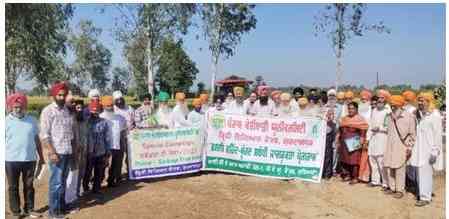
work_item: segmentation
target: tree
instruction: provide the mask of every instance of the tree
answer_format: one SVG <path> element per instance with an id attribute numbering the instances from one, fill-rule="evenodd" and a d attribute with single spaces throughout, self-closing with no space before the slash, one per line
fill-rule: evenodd
<path id="1" fill-rule="evenodd" d="M 138 48 L 143 48 L 141 43 L 145 43 L 145 47 L 144 57 L 146 61 L 145 66 L 147 70 L 147 75 L 142 77 L 147 83 L 148 92 L 154 96 L 154 75 L 159 66 L 160 49 L 163 42 L 166 37 L 174 37 L 177 33 L 186 34 L 187 30 L 191 23 L 190 20 L 194 13 L 196 8 L 194 4 L 177 4 L 155 3 L 149 4 L 123 4 L 116 6 L 120 13 L 120 22 L 116 22 L 118 39 L 132 46 L 129 48 L 136 48 L 136 43 L 140 44 Z M 127 50 L 127 54 L 135 57 L 137 55 L 128 53 L 135 50 Z M 143 72 L 140 70 L 137 72 L 133 72 L 138 74 Z"/>
<path id="2" fill-rule="evenodd" d="M 201 17 L 203 21 L 204 37 L 209 41 L 209 49 L 212 55 L 212 70 L 211 93 L 211 100 L 213 99 L 215 88 L 215 83 L 218 63 L 222 54 L 226 58 L 228 58 L 234 54 L 237 46 L 241 40 L 241 35 L 248 32 L 252 29 L 256 27 L 256 23 L 257 21 L 253 12 L 255 5 L 251 4 L 222 4 L 224 3 L 212 4 L 209 3 L 201 5 Z"/>
<path id="3" fill-rule="evenodd" d="M 390 33 L 390 29 L 385 26 L 382 21 L 377 24 L 367 25 L 362 22 L 362 19 L 365 14 L 366 9 L 366 5 L 361 3 L 354 4 L 342 3 L 335 3 L 333 4 L 328 4 L 319 16 L 315 16 L 315 21 L 314 25 L 315 29 L 315 35 L 321 32 L 326 34 L 331 40 L 333 50 L 337 59 L 336 74 L 337 75 L 335 88 L 338 90 L 339 83 L 341 83 L 342 71 L 342 60 L 343 52 L 351 38 L 355 36 L 361 37 L 367 31 L 375 30 L 379 33 Z"/>
<path id="4" fill-rule="evenodd" d="M 158 71 L 156 75 L 156 81 L 159 85 L 161 90 L 167 91 L 173 94 L 177 91 L 182 91 L 186 92 L 192 86 L 198 72 L 199 72 L 194 62 L 190 60 L 190 59 L 183 49 L 182 46 L 182 41 L 175 42 L 171 39 L 168 39 L 163 42 L 162 47 L 161 56 L 159 62 L 159 66 Z"/>
<path id="5" fill-rule="evenodd" d="M 111 90 L 113 91 L 120 90 L 123 94 L 127 94 L 128 89 L 128 85 L 130 82 L 130 76 L 129 72 L 126 68 L 116 67 L 112 70 L 112 77 Z"/>
<path id="6" fill-rule="evenodd" d="M 65 33 L 68 28 L 68 22 L 73 14 L 73 7 L 69 4 L 25 4 L 7 3 L 6 8 L 5 44 L 6 46 L 6 77 L 7 93 L 11 93 L 15 91 L 16 87 L 16 82 L 19 77 L 26 77 L 30 79 L 36 79 L 37 83 L 43 88 L 47 88 L 51 82 L 61 77 L 61 70 L 63 65 L 62 56 L 65 55 L 66 49 L 65 43 L 67 39 Z"/>
<path id="7" fill-rule="evenodd" d="M 201 82 L 200 82 L 198 83 L 197 84 L 197 94 L 200 95 L 205 89 L 205 83 Z"/>
<path id="8" fill-rule="evenodd" d="M 91 20 L 81 20 L 78 26 L 80 33 L 77 35 L 72 35 L 70 41 L 70 45 L 74 51 L 76 58 L 69 71 L 71 81 L 85 90 L 91 87 L 97 88 L 104 92 L 109 81 L 108 74 L 110 66 L 112 54 L 102 43 L 98 41 L 98 38 L 101 33 L 101 28 L 96 28 Z"/>

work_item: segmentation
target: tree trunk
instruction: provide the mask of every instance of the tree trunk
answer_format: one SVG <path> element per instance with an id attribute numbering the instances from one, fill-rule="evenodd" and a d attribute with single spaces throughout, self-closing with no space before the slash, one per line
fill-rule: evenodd
<path id="1" fill-rule="evenodd" d="M 148 41 L 147 47 L 148 63 L 148 91 L 151 96 L 154 97 L 154 71 L 153 73 L 154 67 L 154 59 L 152 51 L 152 42 L 151 37 Z M 151 107 L 154 107 L 154 101 L 151 101 Z"/>
<path id="2" fill-rule="evenodd" d="M 210 103 L 212 103 L 214 98 L 215 92 L 215 83 L 216 77 L 218 66 L 218 57 L 213 57 L 212 70 L 211 88 Z"/>

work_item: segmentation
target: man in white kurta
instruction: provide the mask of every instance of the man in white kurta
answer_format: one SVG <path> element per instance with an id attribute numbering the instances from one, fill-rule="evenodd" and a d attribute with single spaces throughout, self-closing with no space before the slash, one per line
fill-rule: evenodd
<path id="1" fill-rule="evenodd" d="M 256 102 L 254 108 L 254 109 L 256 116 L 265 117 L 272 117 L 275 113 L 275 103 L 268 97 L 269 87 L 267 86 L 259 86 L 259 98 Z"/>
<path id="2" fill-rule="evenodd" d="M 404 107 L 405 110 L 410 113 L 413 114 L 415 113 L 416 107 L 413 105 L 416 100 L 416 94 L 412 91 L 404 91 L 402 95 L 404 98 L 406 102 L 406 105 Z"/>
<path id="3" fill-rule="evenodd" d="M 441 117 L 439 112 L 431 107 L 433 99 L 432 93 L 423 93 L 418 96 L 418 112 L 417 137 L 415 146 L 412 151 L 411 165 L 418 168 L 419 201 L 417 201 L 416 206 L 424 206 L 430 204 L 432 196 L 433 172 L 435 170 L 443 170 L 442 147 L 442 130 Z"/>
<path id="4" fill-rule="evenodd" d="M 233 92 L 235 97 L 233 101 L 224 109 L 225 114 L 243 115 L 247 115 L 248 111 L 248 108 L 246 104 L 244 104 L 244 88 L 240 87 L 234 87 Z"/>
<path id="5" fill-rule="evenodd" d="M 252 92 L 249 97 L 249 98 L 244 101 L 244 105 L 246 106 L 248 115 L 252 115 L 252 116 L 256 115 L 255 106 L 255 104 L 257 100 L 257 94 L 254 92 Z"/>
<path id="6" fill-rule="evenodd" d="M 369 185 L 373 187 L 383 185 L 381 186 L 388 189 L 387 174 L 386 169 L 383 168 L 383 161 L 385 148 L 387 141 L 387 131 L 386 118 L 389 112 L 385 105 L 385 99 L 381 97 L 381 100 L 378 100 L 377 105 L 375 109 L 373 109 L 371 117 L 369 121 L 369 130 L 367 134 L 367 138 L 369 142 L 368 150 L 369 160 L 371 168 L 371 182 Z"/>
<path id="7" fill-rule="evenodd" d="M 199 127 L 203 128 L 205 121 L 205 116 L 201 109 L 201 99 L 197 98 L 192 101 L 192 104 L 194 108 L 189 114 L 188 113 L 187 119 L 190 124 L 192 124 L 192 126 Z"/>
<path id="8" fill-rule="evenodd" d="M 179 92 L 175 94 L 176 101 L 176 105 L 171 113 L 171 127 L 176 128 L 184 127 L 188 127 L 192 125 L 187 119 L 188 111 L 188 109 L 185 103 L 185 94 L 180 92 Z"/>
<path id="9" fill-rule="evenodd" d="M 280 96 L 280 104 L 278 108 L 277 109 L 277 116 L 281 118 L 291 118 L 297 114 L 296 108 L 291 105 L 291 95 L 288 93 L 282 93 Z"/>
<path id="10" fill-rule="evenodd" d="M 171 124 L 170 118 L 171 112 L 171 110 L 169 106 L 168 107 L 169 94 L 163 91 L 160 91 L 158 97 L 158 107 L 156 113 L 155 112 L 156 125 L 162 128 L 169 128 Z"/>

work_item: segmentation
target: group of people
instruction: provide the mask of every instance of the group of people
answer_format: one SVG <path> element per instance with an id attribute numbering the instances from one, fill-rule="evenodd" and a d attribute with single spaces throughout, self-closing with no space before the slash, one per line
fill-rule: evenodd
<path id="1" fill-rule="evenodd" d="M 432 178 L 433 170 L 442 170 L 442 114 L 435 107 L 432 93 L 422 93 L 417 96 L 411 91 L 407 91 L 402 95 L 391 95 L 387 90 L 378 90 L 374 96 L 368 91 L 361 91 L 359 101 L 355 102 L 355 95 L 352 91 L 338 92 L 333 89 L 321 92 L 315 89 L 310 89 L 307 96 L 301 87 L 294 88 L 293 94 L 272 89 L 268 86 L 260 86 L 254 91 L 245 96 L 245 88 L 235 86 L 226 98 L 215 97 L 212 104 L 208 104 L 209 96 L 204 93 L 193 99 L 191 103 L 193 109 L 189 111 L 185 94 L 181 92 L 175 94 L 176 105 L 172 108 L 168 104 L 170 97 L 168 93 L 160 91 L 154 101 L 150 94 L 142 97 L 142 106 L 135 110 L 127 104 L 121 92 L 116 90 L 111 96 L 103 96 L 95 88 L 88 93 L 88 103 L 73 97 L 66 82 L 58 82 L 51 87 L 53 102 L 42 110 L 39 122 L 27 113 L 27 97 L 20 93 L 11 94 L 7 98 L 8 115 L 6 117 L 6 171 L 11 212 L 16 216 L 39 216 L 34 210 L 34 191 L 33 182 L 36 166 L 43 165 L 47 162 L 49 167 L 49 184 L 48 201 L 50 218 L 62 218 L 72 210 L 76 211 L 79 207 L 78 199 L 86 194 L 101 195 L 101 185 L 105 178 L 106 168 L 108 169 L 107 187 L 115 187 L 125 178 L 122 174 L 122 167 L 124 160 L 128 171 L 128 135 L 132 129 L 152 129 L 197 126 L 205 126 L 207 113 L 218 112 L 229 114 L 268 117 L 292 118 L 299 117 L 315 117 L 327 121 L 326 140 L 323 174 L 324 179 L 340 176 L 342 180 L 352 185 L 364 181 L 371 187 L 382 187 L 383 192 L 396 198 L 403 198 L 406 184 L 416 188 L 417 206 L 423 206 L 429 204 L 432 198 Z M 21 175 L 23 180 L 24 206 L 21 211 L 19 192 L 19 179 Z M 68 199 L 66 193 L 75 193 L 75 199 Z M 72 180 L 68 183 L 69 174 Z"/>

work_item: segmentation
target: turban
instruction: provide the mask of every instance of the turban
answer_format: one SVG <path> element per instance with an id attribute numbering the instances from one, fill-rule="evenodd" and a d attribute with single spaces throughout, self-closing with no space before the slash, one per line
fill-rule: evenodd
<path id="1" fill-rule="evenodd" d="M 273 91 L 271 94 L 271 98 L 274 99 L 278 97 L 282 92 L 283 91 L 277 90 Z"/>
<path id="2" fill-rule="evenodd" d="M 382 97 L 386 99 L 387 101 L 391 96 L 391 95 L 387 90 L 381 89 L 377 91 L 377 95 L 378 97 Z"/>
<path id="3" fill-rule="evenodd" d="M 372 96 L 371 92 L 367 91 L 368 90 L 364 90 L 360 93 L 360 97 L 364 99 L 370 100 Z"/>
<path id="4" fill-rule="evenodd" d="M 281 101 L 290 101 L 291 99 L 291 95 L 288 93 L 285 92 L 281 94 L 280 97 Z"/>
<path id="5" fill-rule="evenodd" d="M 394 95 L 392 96 L 391 96 L 389 101 L 391 105 L 397 107 L 401 107 L 405 105 L 405 99 L 400 95 Z"/>
<path id="6" fill-rule="evenodd" d="M 193 99 L 192 103 L 193 107 L 197 107 L 201 106 L 202 102 L 200 98 L 197 98 Z"/>
<path id="7" fill-rule="evenodd" d="M 89 110 L 92 114 L 92 112 L 97 112 L 97 113 L 101 111 L 102 109 L 102 107 L 99 101 L 91 101 L 89 105 Z"/>
<path id="8" fill-rule="evenodd" d="M 101 101 L 102 105 L 106 107 L 107 106 L 112 106 L 113 104 L 113 97 L 111 96 L 106 96 L 102 97 Z"/>
<path id="9" fill-rule="evenodd" d="M 203 104 L 207 102 L 209 98 L 208 94 L 204 93 L 202 94 L 200 94 L 199 98 L 200 98 Z"/>
<path id="10" fill-rule="evenodd" d="M 19 103 L 20 104 L 22 109 L 26 109 L 27 105 L 27 98 L 24 94 L 20 93 L 15 93 L 8 96 L 6 101 L 7 105 L 7 106 L 11 111 L 15 103 Z"/>
<path id="11" fill-rule="evenodd" d="M 402 95 L 407 102 L 414 102 L 416 99 L 416 94 L 412 91 L 406 90 L 408 91 L 403 92 L 403 94 Z"/>
<path id="12" fill-rule="evenodd" d="M 243 96 L 244 92 L 244 88 L 240 87 L 234 87 L 233 90 L 234 96 Z"/>
<path id="13" fill-rule="evenodd" d="M 434 97 L 432 93 L 428 92 L 423 92 L 418 95 L 418 99 L 421 98 L 422 98 L 428 102 L 432 103 L 434 99 Z"/>
<path id="14" fill-rule="evenodd" d="M 57 96 L 58 93 L 62 90 L 64 90 L 67 95 L 68 91 L 68 88 L 66 84 L 67 83 L 61 82 L 60 83 L 56 83 L 52 86 L 51 90 L 51 94 L 53 97 Z"/>
<path id="15" fill-rule="evenodd" d="M 337 99 L 341 99 L 340 100 L 345 98 L 345 93 L 342 91 L 341 91 L 337 93 Z"/>
<path id="16" fill-rule="evenodd" d="M 300 98 L 298 100 L 299 105 L 302 106 L 309 104 L 308 103 L 308 99 L 304 97 Z"/>
<path id="17" fill-rule="evenodd" d="M 182 92 L 177 92 L 175 96 L 175 98 L 177 101 L 181 101 L 185 100 L 185 94 Z"/>
<path id="18" fill-rule="evenodd" d="M 331 89 L 327 91 L 327 96 L 336 96 L 337 94 L 335 89 Z"/>
<path id="19" fill-rule="evenodd" d="M 92 98 L 96 96 L 99 97 L 100 95 L 100 94 L 99 90 L 95 89 L 93 89 L 89 91 L 88 96 L 90 98 Z"/>
<path id="20" fill-rule="evenodd" d="M 352 91 L 349 91 L 345 92 L 345 93 L 344 97 L 348 99 L 350 99 L 354 98 L 354 93 Z"/>
<path id="21" fill-rule="evenodd" d="M 160 93 L 159 91 L 158 100 L 161 102 L 167 102 L 169 98 L 169 94 L 163 91 L 161 91 Z"/>
<path id="22" fill-rule="evenodd" d="M 264 85 L 262 85 L 258 87 L 258 92 L 257 92 L 259 96 L 260 96 L 263 90 L 269 90 L 270 88 L 271 87 Z"/>
<path id="23" fill-rule="evenodd" d="M 115 100 L 119 99 L 123 97 L 123 95 L 121 91 L 114 91 L 113 94 L 113 100 Z"/>

